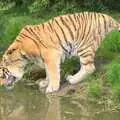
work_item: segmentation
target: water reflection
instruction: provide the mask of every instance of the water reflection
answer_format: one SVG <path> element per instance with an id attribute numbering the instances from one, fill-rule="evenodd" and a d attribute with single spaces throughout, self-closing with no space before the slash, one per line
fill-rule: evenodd
<path id="1" fill-rule="evenodd" d="M 0 120 L 44 120 L 48 107 L 48 101 L 44 95 L 39 93 L 38 91 L 34 90 L 27 89 L 24 87 L 18 87 L 13 91 L 7 92 L 9 91 L 0 91 Z"/>
<path id="2" fill-rule="evenodd" d="M 47 97 L 49 101 L 49 105 L 48 110 L 46 114 L 45 120 L 64 120 L 62 118 L 61 111 L 60 98 L 59 96 L 53 95 L 47 95 Z"/>
<path id="3" fill-rule="evenodd" d="M 0 89 L 0 120 L 119 120 L 120 116 L 120 113 L 98 113 L 99 109 L 102 109 L 102 107 L 90 104 L 89 104 L 85 101 L 81 99 L 82 100 L 71 99 L 71 97 L 61 97 L 58 95 L 59 93 L 54 94 L 50 94 L 46 95 L 45 94 L 41 94 L 38 90 L 34 89 L 27 88 L 23 86 L 19 86 L 12 91 L 7 91 Z"/>

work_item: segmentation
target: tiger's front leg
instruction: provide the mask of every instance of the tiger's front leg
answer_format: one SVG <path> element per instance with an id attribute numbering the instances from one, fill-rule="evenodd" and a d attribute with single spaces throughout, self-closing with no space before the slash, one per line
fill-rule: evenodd
<path id="1" fill-rule="evenodd" d="M 45 61 L 45 67 L 47 75 L 48 81 L 48 85 L 46 89 L 46 93 L 54 92 L 55 91 L 59 90 L 60 86 L 60 55 L 56 53 L 53 53 L 49 55 Z"/>

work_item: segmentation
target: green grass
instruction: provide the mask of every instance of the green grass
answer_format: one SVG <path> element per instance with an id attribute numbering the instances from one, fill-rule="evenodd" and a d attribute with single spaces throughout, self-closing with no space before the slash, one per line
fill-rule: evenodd
<path id="1" fill-rule="evenodd" d="M 100 50 L 104 51 L 102 50 L 106 51 L 110 52 L 108 51 L 113 52 L 118 52 L 119 54 L 120 50 L 120 33 L 118 31 L 114 31 L 110 33 L 106 36 L 106 37 L 101 46 L 100 49 Z"/>
<path id="2" fill-rule="evenodd" d="M 105 69 L 106 69 L 106 74 L 107 80 L 109 85 L 112 90 L 113 98 L 119 100 L 120 102 L 120 57 L 117 58 L 110 63 L 112 64 L 107 65 Z"/>
<path id="3" fill-rule="evenodd" d="M 0 55 L 2 55 L 4 50 L 13 42 L 20 31 L 25 25 L 32 24 L 39 24 L 44 21 L 46 20 L 40 18 L 36 18 L 38 19 L 31 17 L 33 16 L 25 15 L 15 15 L 15 16 L 13 15 L 12 17 L 11 13 L 9 16 L 9 14 L 7 15 L 2 17 L 2 19 L 0 21 L 0 29 L 1 27 L 0 32 L 0 40 L 2 44 L 0 44 Z"/>
<path id="4" fill-rule="evenodd" d="M 120 84 L 120 57 L 116 58 L 118 59 L 113 60 L 110 64 L 106 66 L 106 72 L 107 70 L 106 75 L 107 77 L 111 86 L 118 84 Z"/>
<path id="5" fill-rule="evenodd" d="M 93 81 L 89 83 L 88 88 L 88 95 L 91 97 L 99 98 L 101 94 L 101 86 L 98 81 Z"/>

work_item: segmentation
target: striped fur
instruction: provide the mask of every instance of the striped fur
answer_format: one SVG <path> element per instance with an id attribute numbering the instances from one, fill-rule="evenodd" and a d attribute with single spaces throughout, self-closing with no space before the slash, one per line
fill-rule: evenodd
<path id="1" fill-rule="evenodd" d="M 120 30 L 120 24 L 117 22 L 111 17 L 107 15 L 99 13 L 89 12 L 82 12 L 84 13 L 69 14 L 61 16 L 56 17 L 51 20 L 48 22 L 38 25 L 28 25 L 23 28 L 19 34 L 16 39 L 6 51 L 3 57 L 4 61 L 11 61 L 10 56 L 11 56 L 16 59 L 16 55 L 19 51 L 19 56 L 22 56 L 18 59 L 22 58 L 22 62 L 18 63 L 21 64 L 25 66 L 26 62 L 24 61 L 37 61 L 38 64 L 44 66 L 46 70 L 48 83 L 47 87 L 46 92 L 52 92 L 58 90 L 60 86 L 60 63 L 62 58 L 64 60 L 65 57 L 77 56 L 81 57 L 80 58 L 81 69 L 74 75 L 73 76 L 69 75 L 66 79 L 72 84 L 74 84 L 80 81 L 88 74 L 89 74 L 93 73 L 95 69 L 94 62 L 95 53 L 106 34 L 107 34 L 113 30 Z M 11 70 L 12 68 L 13 67 L 3 66 L 6 67 L 11 71 L 18 74 L 23 70 L 18 69 L 18 66 L 15 70 Z M 14 65 L 16 66 L 16 62 Z"/>

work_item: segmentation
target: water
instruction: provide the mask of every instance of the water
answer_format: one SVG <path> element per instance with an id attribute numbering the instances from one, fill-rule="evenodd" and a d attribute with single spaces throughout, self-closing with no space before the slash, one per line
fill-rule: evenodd
<path id="1" fill-rule="evenodd" d="M 40 93 L 37 89 L 33 88 L 24 86 L 22 85 L 18 85 L 15 89 L 11 91 L 7 91 L 2 89 L 0 89 L 0 120 L 120 120 L 120 113 L 118 112 L 100 112 L 99 114 L 99 110 L 103 109 L 102 106 L 91 104 L 88 103 L 83 100 L 74 100 L 69 97 L 59 97 L 53 94 L 54 95 L 47 95 Z"/>

